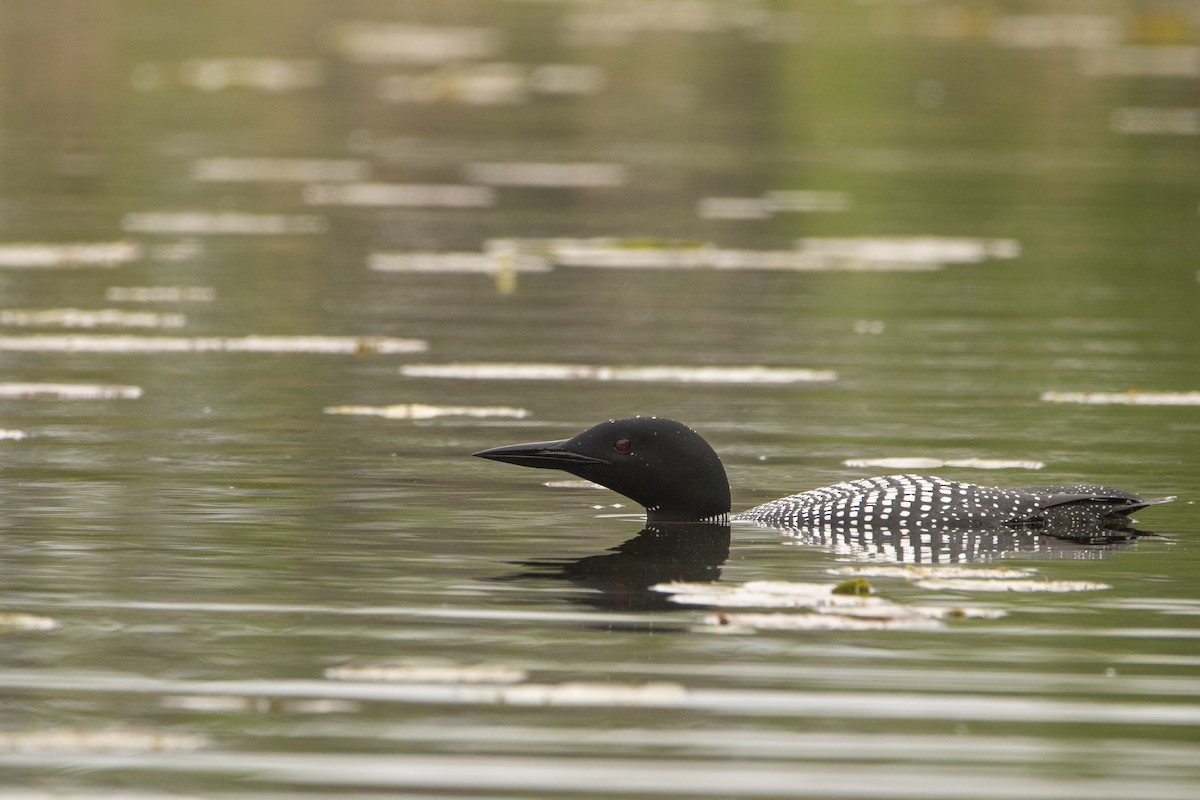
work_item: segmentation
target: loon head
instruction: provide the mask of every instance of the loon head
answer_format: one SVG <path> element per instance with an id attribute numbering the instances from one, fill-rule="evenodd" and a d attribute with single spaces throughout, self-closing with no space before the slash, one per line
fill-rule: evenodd
<path id="1" fill-rule="evenodd" d="M 721 461 L 710 445 L 690 427 L 674 420 L 654 417 L 635 417 L 600 423 L 569 439 L 504 446 L 477 452 L 475 456 L 531 467 L 560 469 L 618 492 L 645 507 L 649 522 L 719 521 L 730 511 L 729 485 Z"/>

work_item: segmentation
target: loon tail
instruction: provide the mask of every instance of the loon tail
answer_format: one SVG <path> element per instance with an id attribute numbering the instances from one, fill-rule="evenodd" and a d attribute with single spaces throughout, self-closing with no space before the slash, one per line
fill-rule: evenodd
<path id="1" fill-rule="evenodd" d="M 1162 504 L 1174 501 L 1178 497 L 1174 496 L 1165 496 L 1165 497 L 1142 499 L 1137 502 L 1117 506 L 1110 512 L 1109 516 L 1127 516 L 1132 513 L 1152 505 Z"/>
<path id="2" fill-rule="evenodd" d="M 1170 496 L 1154 498 L 1145 498 L 1118 490 L 1109 490 L 1104 487 L 1081 487 L 1053 487 L 1056 491 L 1043 501 L 1042 508 L 1047 509 L 1075 503 L 1097 504 L 1103 509 L 1102 516 L 1109 517 L 1126 517 L 1133 513 L 1149 506 L 1175 501 L 1176 496 Z"/>
<path id="3" fill-rule="evenodd" d="M 1049 487 L 1030 487 L 1037 490 L 1040 511 L 1028 518 L 1009 522 L 1009 526 L 1026 527 L 1055 537 L 1098 544 L 1126 540 L 1146 533 L 1132 529 L 1131 514 L 1149 506 L 1170 502 L 1176 497 L 1144 498 L 1134 494 L 1101 486 L 1076 485 Z"/>

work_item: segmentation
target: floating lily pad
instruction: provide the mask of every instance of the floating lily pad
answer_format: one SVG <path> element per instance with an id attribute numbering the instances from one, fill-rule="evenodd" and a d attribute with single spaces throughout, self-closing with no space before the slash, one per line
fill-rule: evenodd
<path id="1" fill-rule="evenodd" d="M 872 593 L 872 588 L 869 582 L 863 578 L 859 577 L 838 584 L 831 590 L 833 594 L 838 595 L 867 596 Z"/>

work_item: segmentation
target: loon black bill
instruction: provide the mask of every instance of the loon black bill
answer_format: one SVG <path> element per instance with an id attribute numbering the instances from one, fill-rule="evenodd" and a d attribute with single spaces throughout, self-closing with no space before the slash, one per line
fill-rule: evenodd
<path id="1" fill-rule="evenodd" d="M 610 464 L 610 461 L 570 451 L 562 447 L 569 440 L 563 440 L 502 446 L 473 453 L 474 456 L 528 467 L 560 469 L 568 471 L 573 467 L 592 464 Z"/>

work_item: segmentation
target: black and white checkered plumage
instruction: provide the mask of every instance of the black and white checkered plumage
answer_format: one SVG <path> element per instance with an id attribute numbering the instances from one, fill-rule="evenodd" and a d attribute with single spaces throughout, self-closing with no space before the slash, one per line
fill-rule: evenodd
<path id="1" fill-rule="evenodd" d="M 750 509 L 732 518 L 798 532 L 979 530 L 1002 527 L 1066 535 L 1092 536 L 1091 528 L 1124 527 L 1133 511 L 1174 498 L 1144 499 L 1128 492 L 1095 485 L 1038 486 L 1003 489 L 916 475 L 894 475 L 846 482 L 785 497 Z M 600 423 L 570 439 L 499 447 L 477 453 L 481 457 L 526 466 L 561 469 L 614 490 L 646 507 L 648 522 L 726 522 L 730 508 L 729 484 L 719 457 L 702 437 L 686 425 L 664 418 L 637 417 Z"/>
<path id="2" fill-rule="evenodd" d="M 753 521 L 767 526 L 791 530 L 824 530 L 829 529 L 930 531 L 951 528 L 983 528 L 1005 526 L 1037 529 L 1052 525 L 1096 525 L 1115 514 L 1123 516 L 1152 502 L 1127 492 L 1097 485 L 1044 486 L 1003 489 L 919 475 L 895 475 L 845 482 L 781 498 L 740 513 L 733 519 Z"/>

